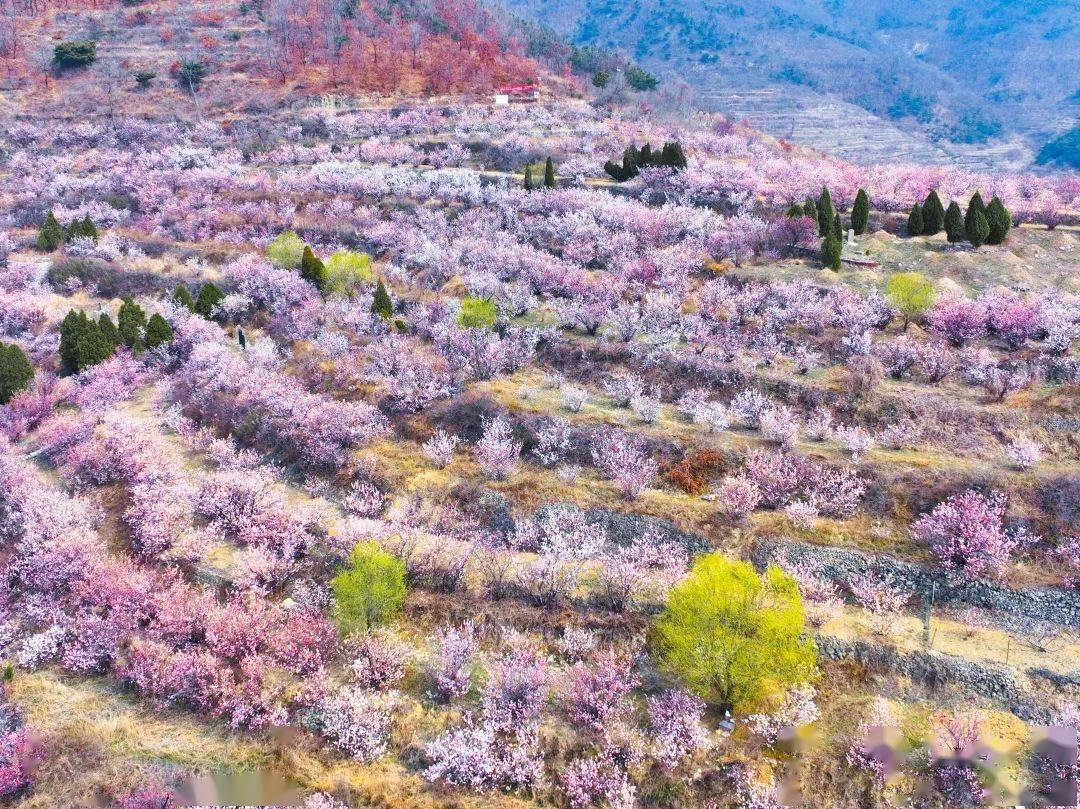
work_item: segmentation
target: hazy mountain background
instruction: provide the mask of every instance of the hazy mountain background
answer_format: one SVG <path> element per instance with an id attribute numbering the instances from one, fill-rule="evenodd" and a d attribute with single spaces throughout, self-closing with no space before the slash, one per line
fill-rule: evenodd
<path id="1" fill-rule="evenodd" d="M 936 162 L 946 157 L 977 166 L 1018 167 L 1034 163 L 1080 166 L 1080 2 L 1074 0 L 987 1 L 925 0 L 744 0 L 737 2 L 709 0 L 506 0 L 513 12 L 549 26 L 578 45 L 597 45 L 620 50 L 666 79 L 684 79 L 694 87 L 698 104 L 748 120 L 775 134 L 816 145 L 853 160 L 907 159 Z"/>

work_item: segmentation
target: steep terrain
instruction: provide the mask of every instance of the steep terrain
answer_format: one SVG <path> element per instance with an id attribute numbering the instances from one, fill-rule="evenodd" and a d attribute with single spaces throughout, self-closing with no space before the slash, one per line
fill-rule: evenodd
<path id="1" fill-rule="evenodd" d="M 927 163 L 940 160 L 940 153 L 923 145 L 927 138 L 952 153 L 999 167 L 1003 158 L 1013 167 L 1031 161 L 1041 146 L 1076 124 L 1077 76 L 1080 66 L 1080 30 L 1077 26 L 1075 4 L 1065 0 L 1045 0 L 1035 3 L 993 2 L 976 7 L 962 2 L 896 4 L 877 0 L 815 0 L 803 2 L 648 1 L 630 4 L 605 0 L 509 0 L 514 10 L 550 25 L 579 44 L 596 44 L 625 49 L 649 68 L 692 82 L 708 104 L 724 112 L 729 104 L 745 109 L 749 120 L 779 135 L 800 125 L 805 113 L 800 104 L 780 113 L 760 101 L 763 89 L 806 100 L 809 107 L 821 107 L 819 96 L 856 105 L 883 120 L 870 124 L 867 133 L 887 133 L 890 125 L 906 134 Z M 808 141 L 835 148 L 844 156 L 869 163 L 888 155 L 891 145 L 853 150 L 821 128 Z M 852 125 L 860 132 L 866 117 L 833 108 L 828 128 L 841 133 Z"/>

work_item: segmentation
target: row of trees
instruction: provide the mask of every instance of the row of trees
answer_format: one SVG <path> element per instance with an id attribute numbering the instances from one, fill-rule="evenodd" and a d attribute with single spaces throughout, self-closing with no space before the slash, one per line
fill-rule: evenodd
<path id="1" fill-rule="evenodd" d="M 111 357 L 118 347 L 125 346 L 136 353 L 171 342 L 173 337 L 172 328 L 160 314 L 156 313 L 148 318 L 143 308 L 129 298 L 121 304 L 116 324 L 107 313 L 102 313 L 96 321 L 91 318 L 83 311 L 70 310 L 61 323 L 59 352 L 63 369 L 66 373 L 78 373 Z"/>
<path id="2" fill-rule="evenodd" d="M 646 143 L 640 150 L 631 143 L 624 152 L 622 162 L 607 161 L 604 166 L 605 172 L 618 182 L 624 182 L 637 176 L 641 168 L 669 168 L 679 171 L 687 168 L 688 164 L 682 145 L 678 141 L 666 142 L 660 150 L 654 150 L 650 143 Z"/>
<path id="3" fill-rule="evenodd" d="M 976 247 L 986 244 L 996 245 L 1003 243 L 1012 226 L 1011 216 L 999 197 L 994 196 L 988 206 L 984 203 L 979 192 L 975 192 L 969 202 L 966 213 L 962 214 L 959 205 L 951 200 L 948 210 L 944 209 L 936 190 L 932 190 L 921 205 L 917 202 L 911 209 L 907 223 L 908 236 L 925 235 L 935 235 L 944 229 L 949 243 L 956 243 L 966 240 Z"/>
<path id="4" fill-rule="evenodd" d="M 87 215 L 81 220 L 76 219 L 66 226 L 62 226 L 51 210 L 46 216 L 39 228 L 36 241 L 37 248 L 44 252 L 53 252 L 63 244 L 77 238 L 87 238 L 97 242 L 99 235 L 97 228 L 91 217 Z"/>
<path id="5" fill-rule="evenodd" d="M 548 156 L 545 162 L 543 185 L 544 188 L 553 189 L 556 187 L 556 176 L 554 163 L 552 157 Z M 526 191 L 531 191 L 536 190 L 537 186 L 533 177 L 531 165 L 527 165 L 525 169 L 524 180 L 524 187 Z"/>

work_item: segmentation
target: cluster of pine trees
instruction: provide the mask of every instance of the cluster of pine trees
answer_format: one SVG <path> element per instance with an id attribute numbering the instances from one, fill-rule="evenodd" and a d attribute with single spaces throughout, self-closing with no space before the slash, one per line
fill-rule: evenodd
<path id="1" fill-rule="evenodd" d="M 546 157 L 542 187 L 550 189 L 554 189 L 557 185 L 556 180 L 555 165 L 551 156 Z M 526 165 L 524 177 L 524 187 L 526 191 L 530 191 L 537 190 L 538 186 L 533 177 L 531 165 Z"/>
<path id="2" fill-rule="evenodd" d="M 86 315 L 84 311 L 71 309 L 61 323 L 59 352 L 63 369 L 66 373 L 78 373 L 111 357 L 119 346 L 125 346 L 136 353 L 172 342 L 173 334 L 170 324 L 157 312 L 148 318 L 145 310 L 130 298 L 125 298 L 119 310 L 116 323 L 107 313 L 102 313 L 96 321 Z"/>
<path id="3" fill-rule="evenodd" d="M 27 387 L 34 377 L 34 370 L 33 366 L 19 345 L 0 342 L 0 404 L 7 404 L 15 394 Z"/>
<path id="4" fill-rule="evenodd" d="M 642 167 L 667 167 L 679 171 L 687 168 L 688 163 L 682 147 L 678 141 L 665 143 L 661 150 L 655 150 L 648 142 L 639 150 L 631 143 L 624 152 L 622 162 L 607 161 L 604 166 L 605 172 L 618 182 L 624 182 L 637 176 Z"/>
<path id="5" fill-rule="evenodd" d="M 840 214 L 833 203 L 828 187 L 823 187 L 820 195 L 816 200 L 809 195 L 802 205 L 794 204 L 786 211 L 789 217 L 809 217 L 817 223 L 818 234 L 822 239 L 820 250 L 821 261 L 824 266 L 836 270 L 840 269 L 844 230 Z M 858 235 L 865 233 L 869 222 L 870 204 L 869 198 L 865 190 L 859 188 L 852 208 L 850 222 L 852 230 Z"/>
<path id="6" fill-rule="evenodd" d="M 949 243 L 956 243 L 966 240 L 976 247 L 986 244 L 996 245 L 1003 243 L 1012 225 L 1011 215 L 998 196 L 993 197 L 989 205 L 984 203 L 979 192 L 975 192 L 969 202 L 966 213 L 962 214 L 959 205 L 951 200 L 948 210 L 944 209 L 936 190 L 932 190 L 922 204 L 914 204 L 908 216 L 907 230 L 908 236 L 923 235 L 934 235 L 944 229 Z"/>
<path id="7" fill-rule="evenodd" d="M 51 210 L 45 218 L 39 228 L 37 236 L 37 248 L 44 252 L 53 252 L 63 244 L 77 237 L 83 237 L 91 239 L 96 242 L 99 235 L 95 224 L 88 214 L 83 220 L 75 220 L 66 227 L 62 226 Z"/>
<path id="8" fill-rule="evenodd" d="M 206 282 L 200 289 L 197 298 L 193 298 L 189 289 L 183 285 L 177 287 L 172 296 L 174 301 L 178 304 L 185 307 L 190 311 L 199 315 L 206 319 L 213 319 L 214 309 L 220 301 L 224 299 L 225 295 L 213 282 Z"/>

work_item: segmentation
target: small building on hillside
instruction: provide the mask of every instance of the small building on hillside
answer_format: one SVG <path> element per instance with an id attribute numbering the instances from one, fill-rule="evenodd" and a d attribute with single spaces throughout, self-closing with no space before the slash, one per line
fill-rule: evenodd
<path id="1" fill-rule="evenodd" d="M 538 101 L 540 96 L 540 86 L 536 84 L 522 84 L 501 87 L 497 89 L 493 99 L 495 105 L 505 105 L 513 103 L 534 103 Z"/>

